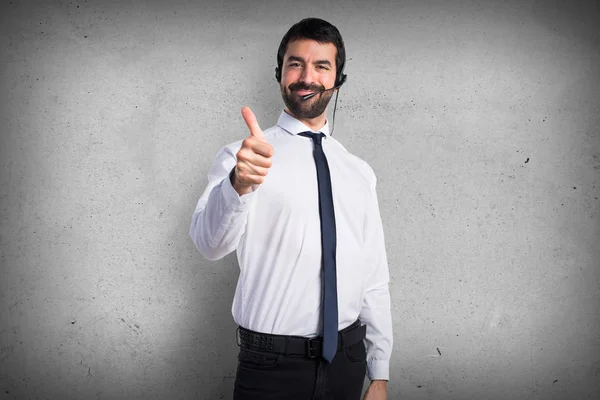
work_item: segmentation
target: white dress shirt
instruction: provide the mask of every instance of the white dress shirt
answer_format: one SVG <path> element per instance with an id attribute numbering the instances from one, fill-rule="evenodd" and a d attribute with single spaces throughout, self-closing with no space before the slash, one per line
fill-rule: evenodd
<path id="1" fill-rule="evenodd" d="M 197 204 L 190 226 L 190 236 L 204 257 L 211 260 L 218 260 L 236 249 L 240 272 L 233 302 L 232 312 L 235 322 L 244 328 L 264 333 L 313 337 L 321 335 L 321 245 L 317 179 L 312 140 L 297 134 L 312 129 L 283 111 L 276 126 L 264 130 L 265 139 L 273 146 L 272 164 L 263 184 L 254 186 L 252 192 L 239 196 L 230 182 L 229 174 L 236 164 L 236 154 L 241 147 L 242 139 L 219 149 L 208 175 L 208 184 Z M 320 132 L 326 134 L 321 143 L 330 169 L 336 225 L 337 245 L 336 256 L 339 331 L 360 318 L 366 326 L 367 370 L 370 379 L 389 379 L 389 363 L 393 341 L 389 289 L 389 274 L 382 226 L 376 192 L 376 177 L 371 167 L 363 160 L 349 153 L 336 139 L 329 135 L 329 127 L 327 122 Z"/>

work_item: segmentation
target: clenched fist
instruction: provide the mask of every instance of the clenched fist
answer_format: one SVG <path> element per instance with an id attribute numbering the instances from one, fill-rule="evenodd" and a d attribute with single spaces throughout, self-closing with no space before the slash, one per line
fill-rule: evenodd
<path id="1" fill-rule="evenodd" d="M 236 154 L 237 162 L 235 167 L 230 175 L 231 182 L 235 190 L 240 196 L 249 193 L 253 185 L 262 184 L 272 163 L 273 147 L 267 142 L 263 133 L 258 124 L 255 116 L 249 107 L 243 107 L 241 111 L 244 119 L 250 131 L 250 135 L 243 140 L 241 148 Z"/>

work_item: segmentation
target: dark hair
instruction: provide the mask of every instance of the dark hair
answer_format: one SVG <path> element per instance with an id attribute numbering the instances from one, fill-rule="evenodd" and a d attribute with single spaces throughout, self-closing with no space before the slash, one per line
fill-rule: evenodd
<path id="1" fill-rule="evenodd" d="M 317 18 L 306 18 L 293 25 L 283 37 L 278 50 L 277 57 L 277 62 L 278 68 L 276 72 L 277 81 L 281 81 L 281 71 L 284 57 L 289 42 L 301 39 L 307 39 L 314 40 L 322 44 L 333 43 L 336 48 L 336 82 L 339 82 L 344 67 L 346 55 L 343 40 L 339 31 L 335 26 L 324 20 Z"/>

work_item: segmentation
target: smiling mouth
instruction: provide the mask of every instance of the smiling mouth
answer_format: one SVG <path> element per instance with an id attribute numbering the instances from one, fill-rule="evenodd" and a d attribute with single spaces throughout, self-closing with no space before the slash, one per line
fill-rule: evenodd
<path id="1" fill-rule="evenodd" d="M 296 90 L 298 91 L 294 91 L 300 96 L 304 96 L 306 95 L 315 93 L 315 91 L 309 90 Z"/>
<path id="2" fill-rule="evenodd" d="M 303 90 L 298 90 L 294 91 L 300 99 L 300 100 L 304 101 L 308 101 L 314 98 L 317 98 L 318 95 L 319 97 L 322 91 L 320 90 L 307 90 L 301 89 Z M 307 98 L 303 98 L 308 95 L 310 95 L 311 96 Z"/>

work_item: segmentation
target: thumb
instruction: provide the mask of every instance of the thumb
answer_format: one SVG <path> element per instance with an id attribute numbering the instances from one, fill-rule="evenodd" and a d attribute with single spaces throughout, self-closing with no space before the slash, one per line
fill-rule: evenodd
<path id="1" fill-rule="evenodd" d="M 241 112 L 244 119 L 249 129 L 252 136 L 261 141 L 266 142 L 265 136 L 258 124 L 257 120 L 254 114 L 248 106 L 242 108 Z"/>

